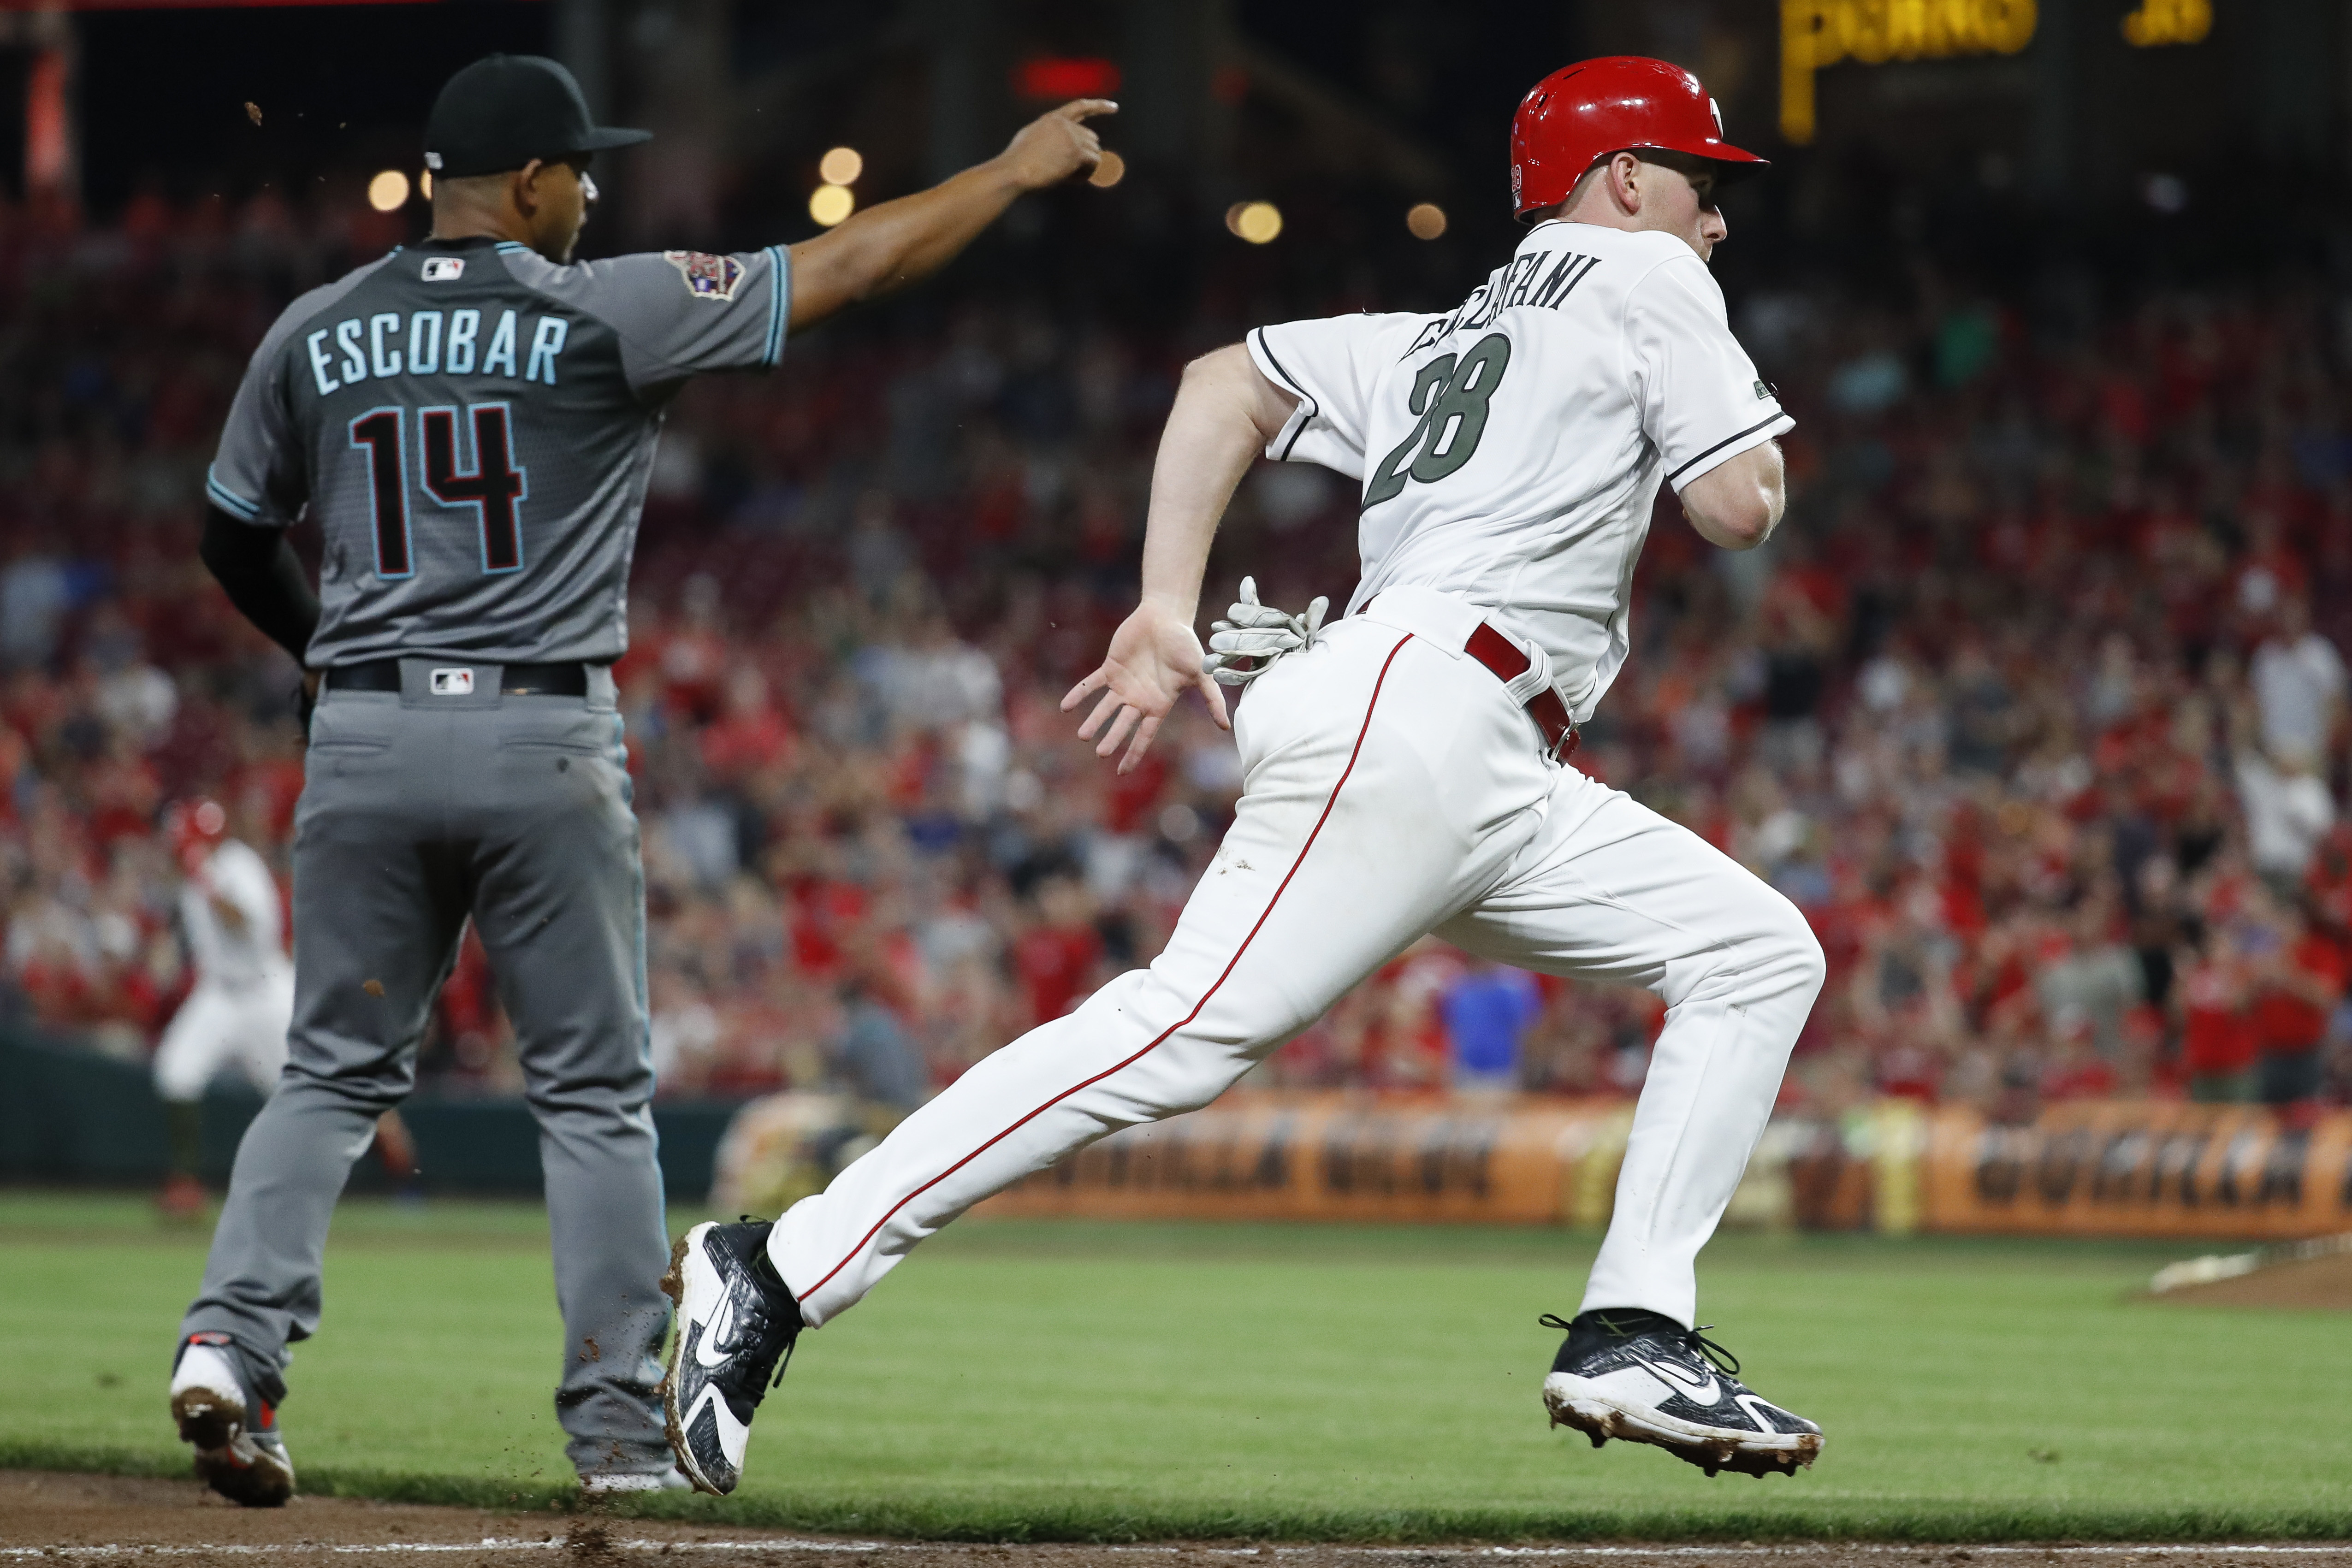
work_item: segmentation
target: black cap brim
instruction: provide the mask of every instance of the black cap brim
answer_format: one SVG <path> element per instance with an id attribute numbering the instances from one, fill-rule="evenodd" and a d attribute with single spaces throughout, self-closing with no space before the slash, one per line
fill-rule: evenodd
<path id="1" fill-rule="evenodd" d="M 567 150 L 578 152 L 599 152 L 644 143 L 653 139 L 654 133 L 646 130 L 613 127 L 597 127 L 591 130 L 577 146 Z"/>

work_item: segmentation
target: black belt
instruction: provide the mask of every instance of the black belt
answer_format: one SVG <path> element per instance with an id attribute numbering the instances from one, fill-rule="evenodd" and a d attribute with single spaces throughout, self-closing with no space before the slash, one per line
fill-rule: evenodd
<path id="1" fill-rule="evenodd" d="M 577 663 L 506 664 L 501 667 L 501 695 L 585 697 L 589 691 L 589 666 Z M 398 693 L 403 690 L 400 659 L 394 658 L 334 666 L 324 673 L 324 690 Z M 434 661 L 436 667 L 471 669 L 477 667 L 460 661 Z"/>

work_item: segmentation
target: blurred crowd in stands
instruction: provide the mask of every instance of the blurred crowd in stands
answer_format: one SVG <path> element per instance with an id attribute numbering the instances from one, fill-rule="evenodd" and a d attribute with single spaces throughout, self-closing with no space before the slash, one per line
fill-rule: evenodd
<path id="1" fill-rule="evenodd" d="M 2065 1097 L 2158 1094 L 2314 1107 L 2346 1098 L 2352 909 L 2343 658 L 2352 622 L 2352 301 L 2314 287 L 2009 299 L 1920 274 L 1898 308 L 1796 287 L 1733 298 L 1734 323 L 1792 412 L 1790 517 L 1769 548 L 1737 557 L 1706 548 L 1664 498 L 1637 578 L 1633 656 L 1575 761 L 1696 831 L 1795 900 L 1824 940 L 1832 976 L 1788 1081 L 1788 1104 L 1829 1113 L 1878 1093 L 1978 1105 L 2006 1118 Z M 1182 333 L 1145 333 L 1002 287 L 951 293 L 793 344 L 778 373 L 698 382 L 671 413 L 639 547 L 629 656 L 617 672 L 645 833 L 653 1045 L 666 1094 L 731 1096 L 856 1077 L 875 1098 L 911 1100 L 1160 947 L 1229 818 L 1241 782 L 1233 746 L 1190 698 L 1144 767 L 1123 779 L 1095 761 L 1056 705 L 1130 604 L 1152 449 L 1183 360 L 1264 318 L 1453 301 L 1210 289 Z M 240 622 L 194 558 L 204 467 L 247 353 L 288 297 L 397 236 L 308 226 L 265 196 L 236 212 L 142 204 L 106 231 L 0 239 L 0 1007 L 127 1058 L 145 1054 L 186 983 L 162 809 L 202 793 L 284 873 L 303 765 L 289 661 Z M 1260 1070 L 1256 1082 L 1381 1092 L 1633 1094 L 1661 1018 L 1646 993 L 1497 970 L 1432 942 L 1406 952 Z M 1212 612 L 1249 570 L 1276 603 L 1350 588 L 1354 489 L 1320 470 L 1265 465 L 1246 481 L 1211 571 Z M 492 977 L 469 938 L 424 1043 L 423 1080 L 449 1092 L 520 1086 Z"/>

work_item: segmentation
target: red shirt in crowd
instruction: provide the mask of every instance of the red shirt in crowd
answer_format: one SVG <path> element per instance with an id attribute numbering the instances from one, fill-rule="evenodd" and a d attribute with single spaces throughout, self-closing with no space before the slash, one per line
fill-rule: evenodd
<path id="1" fill-rule="evenodd" d="M 2187 1071 L 2195 1076 L 2223 1076 L 2240 1073 L 2252 1066 L 2259 1047 L 2250 1020 L 2240 1007 L 2237 989 L 2223 965 L 2209 960 L 2195 965 L 2180 979 L 2184 1020 L 2183 1058 Z"/>
<path id="2" fill-rule="evenodd" d="M 2315 1049 L 2325 1036 L 2327 1009 L 2305 997 L 2279 987 L 2267 987 L 2259 993 L 2252 1009 L 2253 1033 L 2264 1052 L 2298 1053 Z M 2321 982 L 2329 996 L 2341 996 L 2345 982 L 2344 959 L 2336 943 L 2319 933 L 2308 932 L 2295 941 L 2289 962 L 2306 977 Z"/>
<path id="3" fill-rule="evenodd" d="M 1040 925 L 1026 932 L 1013 947 L 1013 963 L 1029 1000 L 1034 1019 L 1040 1023 L 1064 1017 L 1087 986 L 1102 949 L 1101 939 L 1091 925 Z"/>

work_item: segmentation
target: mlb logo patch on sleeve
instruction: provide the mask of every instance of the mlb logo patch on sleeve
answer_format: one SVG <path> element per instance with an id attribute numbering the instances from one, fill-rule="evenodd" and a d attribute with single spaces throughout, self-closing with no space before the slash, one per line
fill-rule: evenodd
<path id="1" fill-rule="evenodd" d="M 746 270 L 742 263 L 733 256 L 690 251 L 673 250 L 662 252 L 664 259 L 678 269 L 689 293 L 697 298 L 724 302 L 732 300 Z"/>
<path id="2" fill-rule="evenodd" d="M 422 280 L 427 282 L 453 281 L 462 277 L 465 263 L 463 258 L 451 256 L 431 256 L 423 261 Z"/>

